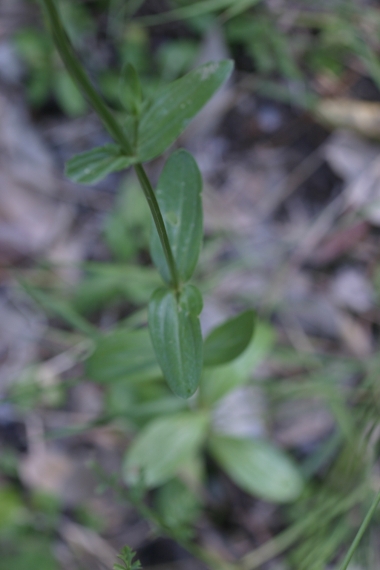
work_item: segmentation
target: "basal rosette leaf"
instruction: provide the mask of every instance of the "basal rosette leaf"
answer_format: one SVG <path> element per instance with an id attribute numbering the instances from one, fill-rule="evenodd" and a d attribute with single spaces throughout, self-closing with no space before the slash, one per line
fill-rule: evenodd
<path id="1" fill-rule="evenodd" d="M 203 412 L 184 412 L 157 419 L 150 422 L 135 439 L 127 452 L 123 468 L 124 479 L 128 484 L 135 485 L 141 482 L 148 488 L 152 488 L 167 482 L 175 476 L 183 464 L 196 454 L 205 439 L 209 420 L 208 414 Z"/>
<path id="2" fill-rule="evenodd" d="M 286 454 L 272 444 L 267 441 L 216 435 L 210 437 L 209 446 L 210 451 L 215 460 L 237 485 L 247 492 L 268 501 L 283 503 L 292 501 L 298 498 L 303 489 L 303 480 L 296 466 Z"/>

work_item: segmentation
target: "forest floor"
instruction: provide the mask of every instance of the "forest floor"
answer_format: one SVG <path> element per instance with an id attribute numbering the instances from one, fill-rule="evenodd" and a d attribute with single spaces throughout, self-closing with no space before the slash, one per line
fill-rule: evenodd
<path id="1" fill-rule="evenodd" d="M 218 420 L 229 434 L 269 437 L 301 462 L 320 486 L 340 446 L 333 437 L 351 420 L 356 426 L 355 406 L 362 396 L 375 400 L 379 390 L 373 387 L 379 368 L 377 352 L 380 320 L 380 162 L 379 89 L 363 67 L 353 66 L 333 82 L 329 76 L 313 78 L 321 101 L 313 110 L 292 101 L 283 101 L 257 90 L 255 74 L 243 66 L 245 57 L 237 55 L 237 70 L 229 83 L 192 124 L 178 142 L 193 153 L 203 174 L 205 243 L 198 278 L 206 298 L 201 324 L 205 332 L 240 308 L 255 307 L 260 320 L 262 359 L 253 373 L 254 384 L 234 393 L 218 410 Z M 85 378 L 79 382 L 82 345 L 58 317 L 49 317 L 30 299 L 19 282 L 25 279 L 70 291 L 82 284 L 84 262 L 111 262 L 111 244 L 104 239 L 104 227 L 114 219 L 117 197 L 135 184 L 129 173 L 113 174 L 94 187 L 78 186 L 63 177 L 64 161 L 74 153 L 108 141 L 96 117 L 88 112 L 76 117 L 66 116 L 52 98 L 38 109 L 30 105 L 25 88 L 25 68 L 13 45 L 14 34 L 39 22 L 38 9 L 30 2 L 2 0 L 0 8 L 0 495 L 9 508 L 23 502 L 25 520 L 35 516 L 33 531 L 21 531 L 30 557 L 6 567 L 23 570 L 32 559 L 41 569 L 88 570 L 111 568 L 124 543 L 136 550 L 144 567 L 191 569 L 203 566 L 171 540 L 153 535 L 150 525 L 110 489 L 101 494 L 96 492 L 102 480 L 94 463 L 109 473 L 118 471 L 127 440 L 117 424 L 100 425 L 108 410 L 103 388 Z M 297 512 L 252 497 L 237 489 L 225 475 L 219 474 L 209 489 L 209 504 L 196 525 L 200 542 L 231 563 L 247 555 L 297 519 Z M 199 47 L 199 61 L 222 58 L 232 53 L 221 28 L 215 25 L 205 32 Z M 134 301 L 118 301 L 91 311 L 90 321 L 105 330 L 132 313 Z M 296 568 L 282 553 L 275 559 L 268 558 L 259 568 L 273 570 Z M 171 23 L 154 33 L 152 44 L 165 34 L 181 36 L 182 25 Z M 356 566 L 364 570 L 378 567 L 379 541 L 371 535 L 373 566 Z M 156 180 L 164 162 L 160 158 L 149 165 L 149 174 Z M 376 457 L 379 434 L 371 423 L 372 450 Z M 343 514 L 357 528 L 361 517 L 349 510 Z M 0 532 L 10 524 L 0 503 Z M 150 266 L 144 247 L 136 255 L 142 265 Z M 45 396 L 24 389 L 36 383 Z M 136 232 L 142 218 L 135 204 Z M 379 474 L 374 460 L 374 488 Z M 21 540 L 15 530 L 8 540 Z"/>

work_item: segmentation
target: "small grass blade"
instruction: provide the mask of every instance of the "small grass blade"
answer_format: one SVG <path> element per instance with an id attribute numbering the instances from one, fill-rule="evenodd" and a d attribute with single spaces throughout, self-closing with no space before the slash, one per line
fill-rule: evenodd
<path id="1" fill-rule="evenodd" d="M 356 551 L 363 536 L 368 527 L 375 512 L 380 502 L 380 491 L 376 497 L 361 525 L 348 551 L 341 565 L 338 570 L 347 570 L 348 567 L 353 556 Z"/>

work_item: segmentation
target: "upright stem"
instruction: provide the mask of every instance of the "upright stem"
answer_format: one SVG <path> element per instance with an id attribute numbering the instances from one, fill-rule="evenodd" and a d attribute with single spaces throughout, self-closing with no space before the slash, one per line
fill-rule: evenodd
<path id="1" fill-rule="evenodd" d="M 134 151 L 130 142 L 109 108 L 95 89 L 78 59 L 63 26 L 54 0 L 40 0 L 45 10 L 50 26 L 53 39 L 57 49 L 68 71 L 95 111 L 111 136 L 120 146 L 128 156 L 133 156 Z M 153 188 L 142 165 L 137 163 L 135 169 L 152 214 L 171 275 L 172 286 L 177 292 L 180 287 L 180 281 L 174 257 L 171 249 L 164 222 Z"/>
<path id="2" fill-rule="evenodd" d="M 64 28 L 55 4 L 54 0 L 41 0 L 49 22 L 53 39 L 57 49 L 68 71 L 95 111 L 102 121 L 105 127 L 113 139 L 117 141 L 123 149 L 129 156 L 133 156 L 133 150 L 129 141 L 110 110 L 104 102 L 102 98 L 97 92 L 79 61 Z"/>
<path id="3" fill-rule="evenodd" d="M 160 209 L 153 189 L 149 179 L 144 169 L 141 164 L 135 165 L 135 170 L 151 211 L 156 227 L 164 252 L 171 276 L 173 289 L 178 292 L 180 288 L 180 280 L 177 268 L 170 245 L 168 237 Z"/>

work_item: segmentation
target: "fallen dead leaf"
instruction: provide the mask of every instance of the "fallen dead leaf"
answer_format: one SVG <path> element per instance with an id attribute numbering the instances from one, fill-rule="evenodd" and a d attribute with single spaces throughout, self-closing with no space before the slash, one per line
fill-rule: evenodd
<path id="1" fill-rule="evenodd" d="M 48 448 L 42 447 L 32 451 L 24 458 L 20 461 L 19 468 L 20 477 L 27 488 L 43 491 L 61 497 L 63 489 L 68 479 L 73 471 L 74 466 L 68 457 L 63 454 Z"/>
<path id="2" fill-rule="evenodd" d="M 117 560 L 117 551 L 105 540 L 93 531 L 70 521 L 66 521 L 61 524 L 59 531 L 61 535 L 68 544 L 71 550 L 80 558 L 83 556 L 95 559 L 103 564 L 107 568 L 111 568 Z"/>
<path id="3" fill-rule="evenodd" d="M 380 103 L 341 98 L 327 98 L 321 100 L 314 109 L 315 116 L 321 121 L 334 128 L 347 128 L 355 131 L 366 137 L 380 139 Z"/>
<path id="4" fill-rule="evenodd" d="M 318 441 L 326 437 L 334 427 L 335 422 L 333 416 L 325 406 L 316 400 L 302 400 L 298 399 L 295 401 L 289 401 L 281 406 L 278 413 L 278 424 L 275 430 L 275 439 L 282 445 L 286 447 L 305 446 Z"/>
<path id="5" fill-rule="evenodd" d="M 54 243 L 68 227 L 72 218 L 72 212 L 70 206 L 57 202 L 56 195 L 59 190 L 54 165 L 50 154 L 30 122 L 25 109 L 21 103 L 13 101 L 0 90 L 0 242 L 0 261 L 9 262 L 20 256 L 34 255 L 43 251 Z"/>
<path id="6" fill-rule="evenodd" d="M 356 245 L 367 237 L 371 226 L 365 221 L 360 221 L 342 229 L 334 231 L 325 238 L 317 249 L 312 254 L 309 261 L 314 266 L 318 267 L 338 261 L 342 256 L 353 250 Z"/>
<path id="7" fill-rule="evenodd" d="M 345 207 L 359 211 L 361 216 L 373 224 L 379 226 L 380 222 L 380 146 L 366 142 L 357 135 L 344 131 L 337 131 L 330 139 L 325 148 L 325 156 L 332 169 L 340 175 L 346 183 L 343 193 Z"/>
<path id="8" fill-rule="evenodd" d="M 333 279 L 331 283 L 331 298 L 338 306 L 347 308 L 357 313 L 364 313 L 368 311 L 373 307 L 374 299 L 374 291 L 369 281 L 365 276 L 361 270 L 350 267 L 347 267 L 339 271 Z"/>
<path id="9" fill-rule="evenodd" d="M 214 428 L 217 432 L 236 437 L 261 437 L 265 434 L 264 415 L 264 400 L 258 388 L 245 386 L 235 389 L 222 398 L 216 407 L 213 416 L 213 424 Z"/>
<path id="10" fill-rule="evenodd" d="M 337 323 L 339 327 L 341 337 L 343 341 L 352 354 L 353 354 L 358 358 L 368 358 L 372 353 L 373 348 L 372 345 L 372 340 L 370 330 L 366 327 L 357 319 L 348 313 L 343 311 L 340 311 L 338 316 Z"/>

